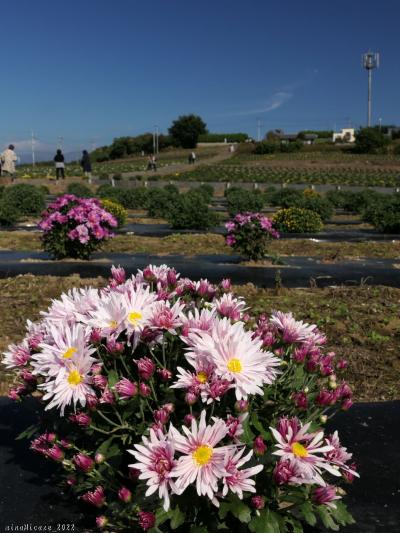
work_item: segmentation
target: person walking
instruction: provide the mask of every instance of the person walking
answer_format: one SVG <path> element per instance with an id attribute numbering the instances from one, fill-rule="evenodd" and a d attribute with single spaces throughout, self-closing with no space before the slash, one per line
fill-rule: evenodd
<path id="1" fill-rule="evenodd" d="M 196 154 L 193 150 L 191 154 L 192 164 L 195 164 L 196 160 Z"/>
<path id="2" fill-rule="evenodd" d="M 151 159 L 152 161 L 152 170 L 155 171 L 157 170 L 157 159 L 155 155 L 153 154 Z"/>
<path id="3" fill-rule="evenodd" d="M 87 177 L 89 181 L 89 184 L 91 184 L 92 174 L 91 175 L 92 169 L 92 168 L 89 154 L 88 154 L 87 150 L 83 150 L 82 154 L 82 158 L 80 163 L 84 172 L 85 177 Z"/>
<path id="4" fill-rule="evenodd" d="M 17 157 L 14 151 L 14 145 L 10 144 L 8 149 L 4 150 L 1 156 L 1 160 L 2 174 L 5 173 L 11 177 L 11 181 L 13 182 L 15 178 L 15 162 L 17 161 Z"/>
<path id="5" fill-rule="evenodd" d="M 61 149 L 57 149 L 56 155 L 55 155 L 54 159 L 56 171 L 56 177 L 57 181 L 60 178 L 65 179 L 65 167 L 64 156 Z"/>

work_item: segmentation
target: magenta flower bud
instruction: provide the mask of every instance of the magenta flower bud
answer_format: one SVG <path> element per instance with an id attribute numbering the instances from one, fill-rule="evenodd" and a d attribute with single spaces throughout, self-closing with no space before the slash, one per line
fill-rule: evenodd
<path id="1" fill-rule="evenodd" d="M 355 473 L 357 468 L 357 467 L 355 463 L 353 463 L 349 465 L 350 470 L 344 470 L 342 471 L 342 475 L 346 482 L 348 483 L 352 483 L 355 477 L 354 471 Z"/>
<path id="2" fill-rule="evenodd" d="M 115 398 L 113 392 L 107 387 L 103 392 L 100 398 L 100 403 L 105 404 L 113 405 L 115 402 Z"/>
<path id="3" fill-rule="evenodd" d="M 155 421 L 163 425 L 165 425 L 169 420 L 169 414 L 166 410 L 162 409 L 158 409 L 160 410 L 155 410 L 153 414 L 154 418 Z"/>
<path id="4" fill-rule="evenodd" d="M 74 486 L 78 483 L 77 482 L 76 478 L 72 477 L 69 477 L 66 481 L 66 483 L 70 486 Z"/>
<path id="5" fill-rule="evenodd" d="M 348 362 L 344 359 L 340 359 L 337 363 L 337 369 L 342 370 L 344 369 L 348 366 Z"/>
<path id="6" fill-rule="evenodd" d="M 300 391 L 301 392 L 294 392 L 292 395 L 292 400 L 294 401 L 296 408 L 300 409 L 301 410 L 306 410 L 308 406 L 308 401 L 307 396 L 304 392 Z"/>
<path id="7" fill-rule="evenodd" d="M 55 433 L 45 433 L 47 434 L 43 434 L 43 435 L 48 443 L 52 443 L 56 441 L 57 437 Z"/>
<path id="8" fill-rule="evenodd" d="M 249 313 L 244 313 L 242 319 L 242 321 L 246 323 L 250 321 L 252 317 L 251 316 Z"/>
<path id="9" fill-rule="evenodd" d="M 98 375 L 94 375 L 92 379 L 93 384 L 100 389 L 105 389 L 105 388 L 107 385 L 107 378 L 103 375 L 96 374 Z"/>
<path id="10" fill-rule="evenodd" d="M 129 503 L 131 501 L 132 495 L 131 491 L 127 488 L 125 487 L 121 487 L 118 492 L 118 495 L 119 499 L 125 503 Z"/>
<path id="11" fill-rule="evenodd" d="M 352 398 L 346 398 L 341 404 L 341 409 L 345 411 L 346 411 L 352 407 L 353 403 L 354 402 L 350 399 Z"/>
<path id="12" fill-rule="evenodd" d="M 138 478 L 141 472 L 139 469 L 134 468 L 130 467 L 129 470 L 129 479 L 132 481 L 136 481 Z"/>
<path id="13" fill-rule="evenodd" d="M 82 495 L 81 498 L 84 501 L 96 507 L 101 507 L 104 505 L 105 501 L 105 496 L 103 487 L 99 486 L 93 491 L 89 491 Z"/>
<path id="14" fill-rule="evenodd" d="M 123 352 L 124 350 L 124 344 L 115 340 L 115 338 L 111 338 L 107 340 L 106 347 L 109 353 L 112 354 L 119 354 Z"/>
<path id="15" fill-rule="evenodd" d="M 117 267 L 112 266 L 111 269 L 111 273 L 112 277 L 119 285 L 125 283 L 126 279 L 125 269 L 119 266 Z"/>
<path id="16" fill-rule="evenodd" d="M 54 445 L 46 451 L 46 456 L 55 461 L 62 461 L 64 458 L 64 453 L 61 448 L 56 445 Z"/>
<path id="17" fill-rule="evenodd" d="M 68 449 L 72 447 L 72 446 L 71 442 L 66 439 L 61 439 L 60 444 L 64 449 Z"/>
<path id="18" fill-rule="evenodd" d="M 96 396 L 89 394 L 87 395 L 86 396 L 86 402 L 89 409 L 94 410 L 97 406 L 99 402 Z"/>
<path id="19" fill-rule="evenodd" d="M 105 456 L 101 453 L 96 453 L 95 456 L 95 461 L 97 464 L 101 464 L 106 460 Z"/>
<path id="20" fill-rule="evenodd" d="M 304 347 L 299 347 L 294 350 L 292 357 L 295 362 L 301 364 L 299 363 L 303 363 L 307 355 L 308 351 L 308 349 Z"/>
<path id="21" fill-rule="evenodd" d="M 172 403 L 167 403 L 165 404 L 161 407 L 169 413 L 173 413 L 175 410 L 175 405 Z"/>
<path id="22" fill-rule="evenodd" d="M 69 416 L 69 420 L 74 423 L 82 427 L 88 427 L 91 423 L 91 417 L 85 413 L 80 413 L 76 414 L 73 414 Z"/>
<path id="23" fill-rule="evenodd" d="M 142 382 L 140 382 L 139 385 L 139 394 L 143 397 L 149 397 L 151 394 L 151 388 L 146 384 Z"/>
<path id="24" fill-rule="evenodd" d="M 23 380 L 32 385 L 36 383 L 37 381 L 36 377 L 29 371 L 27 369 L 23 369 L 20 375 Z"/>
<path id="25" fill-rule="evenodd" d="M 197 395 L 191 392 L 187 392 L 185 396 L 185 400 L 188 405 L 194 405 L 197 401 Z"/>
<path id="26" fill-rule="evenodd" d="M 173 269 L 169 269 L 167 273 L 167 284 L 170 286 L 175 286 L 177 282 L 177 278 L 176 271 Z"/>
<path id="27" fill-rule="evenodd" d="M 210 389 L 210 396 L 214 399 L 218 399 L 222 396 L 228 391 L 230 387 L 230 383 L 226 380 L 222 379 L 218 379 L 211 384 Z"/>
<path id="28" fill-rule="evenodd" d="M 101 342 L 102 338 L 102 334 L 100 329 L 93 329 L 90 336 L 90 342 L 93 344 L 98 344 Z"/>
<path id="29" fill-rule="evenodd" d="M 334 486 L 328 485 L 316 488 L 312 491 L 312 498 L 313 502 L 317 505 L 322 505 L 327 504 L 338 498 L 336 495 L 336 487 Z"/>
<path id="30" fill-rule="evenodd" d="M 280 460 L 276 465 L 273 472 L 273 476 L 274 480 L 277 485 L 283 485 L 289 483 L 291 479 L 295 474 L 294 470 L 294 466 L 291 464 L 290 460 Z"/>
<path id="31" fill-rule="evenodd" d="M 231 287 L 231 280 L 228 278 L 226 278 L 222 280 L 220 284 L 221 288 L 225 291 L 230 291 Z"/>
<path id="32" fill-rule="evenodd" d="M 244 413 L 248 411 L 249 407 L 249 402 L 245 400 L 239 400 L 235 402 L 234 409 L 235 407 L 236 412 L 240 413 Z"/>
<path id="33" fill-rule="evenodd" d="M 191 414 L 186 414 L 184 418 L 184 424 L 189 427 L 190 427 L 193 420 L 195 420 L 195 416 L 194 416 Z"/>
<path id="34" fill-rule="evenodd" d="M 139 377 L 144 380 L 149 380 L 153 375 L 155 371 L 156 367 L 154 363 L 151 359 L 147 357 L 143 357 L 136 361 L 135 361 L 137 365 L 138 369 Z"/>
<path id="35" fill-rule="evenodd" d="M 15 388 L 11 388 L 8 393 L 8 398 L 14 401 L 17 401 L 21 399 L 16 389 Z"/>
<path id="36" fill-rule="evenodd" d="M 119 395 L 119 397 L 123 400 L 127 400 L 137 395 L 138 393 L 138 388 L 136 383 L 132 382 L 126 378 L 123 378 L 123 379 L 116 383 L 115 385 L 115 389 Z"/>
<path id="37" fill-rule="evenodd" d="M 97 364 L 92 365 L 91 370 L 92 375 L 94 375 L 101 374 L 103 367 L 103 365 L 99 363 L 95 363 Z"/>
<path id="38" fill-rule="evenodd" d="M 332 405 L 334 404 L 336 399 L 334 393 L 330 391 L 326 390 L 321 390 L 318 394 L 315 399 L 315 403 L 319 405 L 324 406 Z"/>
<path id="39" fill-rule="evenodd" d="M 85 472 L 86 472 L 90 471 L 93 467 L 94 465 L 94 461 L 88 456 L 84 454 L 80 453 L 74 456 L 73 457 L 73 462 L 75 463 L 76 467 Z"/>
<path id="40" fill-rule="evenodd" d="M 262 437 L 263 436 L 259 436 L 257 437 L 256 437 L 253 443 L 253 449 L 255 454 L 259 456 L 261 456 L 265 454 L 267 448 Z"/>
<path id="41" fill-rule="evenodd" d="M 106 516 L 102 515 L 96 517 L 96 523 L 97 527 L 101 529 L 107 526 L 108 522 L 108 520 Z"/>
<path id="42" fill-rule="evenodd" d="M 138 514 L 139 516 L 139 524 L 142 529 L 146 531 L 154 527 L 156 519 L 155 515 L 151 512 L 140 511 Z"/>
<path id="43" fill-rule="evenodd" d="M 158 368 L 156 372 L 162 382 L 165 382 L 169 381 L 172 377 L 172 373 L 170 370 L 163 368 Z"/>
<path id="44" fill-rule="evenodd" d="M 265 498 L 262 496 L 256 495 L 251 498 L 251 503 L 252 507 L 256 509 L 256 510 L 260 510 L 264 508 L 265 506 Z"/>

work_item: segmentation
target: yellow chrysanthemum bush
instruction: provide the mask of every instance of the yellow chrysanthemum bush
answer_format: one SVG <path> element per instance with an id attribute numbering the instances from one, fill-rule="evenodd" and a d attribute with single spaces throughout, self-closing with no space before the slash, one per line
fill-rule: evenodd
<path id="1" fill-rule="evenodd" d="M 107 199 L 101 199 L 101 204 L 106 211 L 112 214 L 118 223 L 118 227 L 122 227 L 126 222 L 128 214 L 127 210 L 119 203 L 113 200 Z"/>
<path id="2" fill-rule="evenodd" d="M 276 228 L 283 233 L 317 233 L 323 229 L 323 223 L 319 214 L 314 211 L 307 209 L 295 207 L 282 209 L 273 216 L 273 221 Z"/>

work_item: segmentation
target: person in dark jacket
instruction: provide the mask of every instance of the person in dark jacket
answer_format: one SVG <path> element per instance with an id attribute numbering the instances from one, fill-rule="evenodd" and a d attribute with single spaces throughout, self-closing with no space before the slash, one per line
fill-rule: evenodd
<path id="1" fill-rule="evenodd" d="M 56 171 L 56 177 L 57 181 L 60 178 L 65 179 L 65 167 L 64 156 L 61 149 L 57 149 L 56 155 L 55 155 L 54 159 Z"/>
<path id="2" fill-rule="evenodd" d="M 82 158 L 80 163 L 84 172 L 84 175 L 88 178 L 89 182 L 90 184 L 91 182 L 92 174 L 91 176 L 92 168 L 90 158 L 89 154 L 88 154 L 87 150 L 83 150 L 82 154 Z"/>

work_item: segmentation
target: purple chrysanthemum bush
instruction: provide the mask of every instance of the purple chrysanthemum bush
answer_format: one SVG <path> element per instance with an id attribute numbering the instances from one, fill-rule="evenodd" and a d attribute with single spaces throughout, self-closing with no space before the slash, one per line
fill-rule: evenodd
<path id="1" fill-rule="evenodd" d="M 226 244 L 245 257 L 252 260 L 259 260 L 264 258 L 268 250 L 269 241 L 273 238 L 279 238 L 279 233 L 274 226 L 273 221 L 260 213 L 247 212 L 243 213 L 239 213 L 225 224 L 227 231 L 226 240 Z"/>
<path id="2" fill-rule="evenodd" d="M 112 229 L 118 226 L 117 221 L 113 215 L 105 210 L 97 198 L 81 198 L 71 194 L 66 194 L 59 197 L 43 212 L 39 227 L 43 232 L 42 241 L 44 250 L 50 253 L 54 258 L 59 259 L 67 257 L 89 259 L 91 254 L 101 246 L 106 239 L 113 237 Z"/>
<path id="3" fill-rule="evenodd" d="M 336 409 L 349 409 L 353 393 L 341 375 L 347 363 L 325 349 L 326 337 L 315 326 L 298 321 L 289 313 L 274 311 L 270 315 L 252 316 L 244 300 L 234 296 L 228 279 L 216 286 L 203 279 L 197 282 L 181 277 L 168 266 L 149 266 L 128 279 L 123 269 L 113 267 L 108 286 L 102 289 L 73 289 L 52 302 L 38 323 L 28 322 L 25 338 L 6 352 L 2 362 L 17 375 L 9 396 L 18 402 L 33 394 L 42 406 L 40 425 L 28 429 L 24 435 L 32 439 L 31 449 L 59 465 L 60 472 L 73 495 L 93 509 L 97 527 L 113 531 L 208 531 L 221 530 L 263 532 L 269 530 L 291 533 L 303 531 L 303 523 L 314 524 L 319 520 L 330 528 L 353 522 L 342 500 L 345 485 L 358 475 L 350 453 L 341 445 L 338 434 L 324 431 L 324 424 Z"/>

